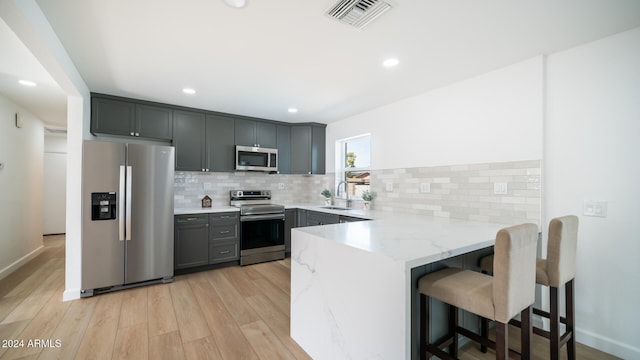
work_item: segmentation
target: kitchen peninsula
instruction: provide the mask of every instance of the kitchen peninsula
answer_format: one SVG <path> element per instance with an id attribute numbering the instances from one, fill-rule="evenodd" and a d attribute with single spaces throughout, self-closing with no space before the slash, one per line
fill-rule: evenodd
<path id="1" fill-rule="evenodd" d="M 478 251 L 490 252 L 498 230 L 506 225 L 402 214 L 379 213 L 373 216 L 374 221 L 358 222 L 292 229 L 291 274 L 291 336 L 313 359 L 409 359 L 417 356 L 417 323 L 412 321 L 412 308 L 417 309 L 415 285 L 418 277 L 447 264 L 459 266 L 476 266 L 468 263 L 462 255 Z"/>

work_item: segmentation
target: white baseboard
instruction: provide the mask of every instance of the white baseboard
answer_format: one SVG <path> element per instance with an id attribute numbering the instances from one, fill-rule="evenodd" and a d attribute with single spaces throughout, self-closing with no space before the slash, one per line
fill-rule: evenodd
<path id="1" fill-rule="evenodd" d="M 24 256 L 8 266 L 1 270 L 0 271 L 0 280 L 1 280 L 8 276 L 19 268 L 38 255 L 44 250 L 44 246 L 41 245 L 36 249 Z"/>
<path id="2" fill-rule="evenodd" d="M 63 301 L 67 301 L 80 299 L 80 289 L 65 289 L 65 291 L 63 293 Z"/>
<path id="3" fill-rule="evenodd" d="M 592 347 L 604 352 L 614 355 L 623 359 L 640 359 L 640 348 L 632 346 L 604 336 L 580 329 L 576 329 L 576 342 Z"/>

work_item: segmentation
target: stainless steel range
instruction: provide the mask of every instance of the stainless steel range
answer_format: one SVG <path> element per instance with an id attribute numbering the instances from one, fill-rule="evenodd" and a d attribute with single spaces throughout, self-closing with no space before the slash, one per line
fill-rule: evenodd
<path id="1" fill-rule="evenodd" d="M 240 207 L 240 265 L 246 265 L 275 260 L 285 259 L 284 222 L 285 216 L 284 205 L 271 204 L 271 190 L 232 190 L 230 194 L 230 206 Z"/>

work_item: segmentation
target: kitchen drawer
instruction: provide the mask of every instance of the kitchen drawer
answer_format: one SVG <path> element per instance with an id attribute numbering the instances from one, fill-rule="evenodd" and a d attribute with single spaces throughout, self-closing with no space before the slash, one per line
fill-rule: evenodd
<path id="1" fill-rule="evenodd" d="M 210 235 L 212 240 L 232 240 L 238 238 L 238 224 L 234 223 L 235 224 L 212 225 L 210 229 Z"/>
<path id="2" fill-rule="evenodd" d="M 309 211 L 307 217 L 307 226 L 315 226 L 320 225 L 335 224 L 339 223 L 339 215 L 333 214 L 324 213 L 313 211 Z"/>
<path id="3" fill-rule="evenodd" d="M 237 223 L 239 220 L 239 212 L 226 212 L 228 213 L 223 213 L 209 214 L 209 220 L 212 226 L 214 225 L 226 223 L 227 224 Z"/>
<path id="4" fill-rule="evenodd" d="M 216 242 L 210 244 L 209 253 L 209 263 L 212 264 L 223 262 L 238 260 L 239 258 L 239 241 L 234 241 L 232 242 L 228 242 L 220 243 Z"/>
<path id="5" fill-rule="evenodd" d="M 191 214 L 189 215 L 179 215 L 175 216 L 175 222 L 177 225 L 190 224 L 207 224 L 209 223 L 209 219 L 207 215 L 208 214 Z"/>

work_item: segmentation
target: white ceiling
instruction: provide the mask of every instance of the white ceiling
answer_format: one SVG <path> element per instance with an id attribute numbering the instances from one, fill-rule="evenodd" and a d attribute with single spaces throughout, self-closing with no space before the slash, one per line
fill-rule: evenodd
<path id="1" fill-rule="evenodd" d="M 283 121 L 328 123 L 542 54 L 549 54 L 640 26 L 640 0 L 392 0 L 393 8 L 360 32 L 323 15 L 337 0 L 251 0 L 245 9 L 233 9 L 223 4 L 222 0 L 36 0 L 39 4 L 91 91 Z M 392 56 L 400 59 L 400 65 L 392 70 L 381 67 L 382 60 Z M 198 93 L 189 96 L 182 93 L 182 87 L 193 87 Z M 289 107 L 299 108 L 298 114 L 286 113 Z M 5 63 L 0 62 L 3 77 Z M 9 91 L 2 85 L 0 92 Z"/>

